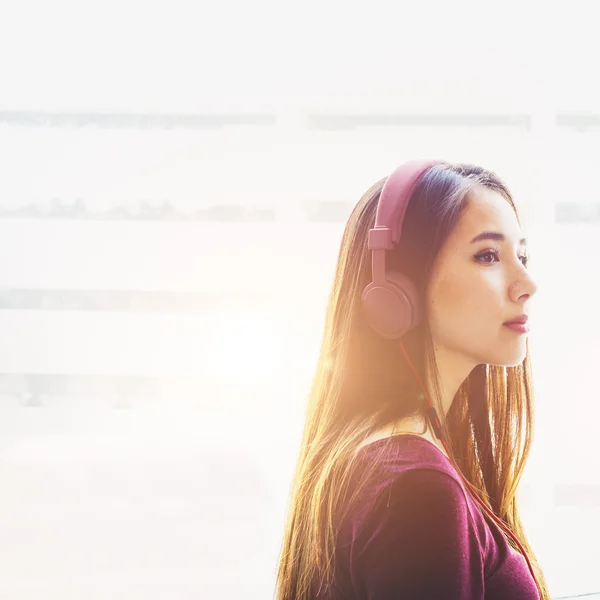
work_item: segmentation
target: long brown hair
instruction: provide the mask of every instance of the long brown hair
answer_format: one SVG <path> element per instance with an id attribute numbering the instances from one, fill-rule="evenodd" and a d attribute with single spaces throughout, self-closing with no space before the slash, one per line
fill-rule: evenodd
<path id="1" fill-rule="evenodd" d="M 313 581 L 319 581 L 321 590 L 332 582 L 336 532 L 336 510 L 345 499 L 356 449 L 376 431 L 394 420 L 423 414 L 418 384 L 401 354 L 398 341 L 382 339 L 369 328 L 362 312 L 361 293 L 371 280 L 370 255 L 367 246 L 368 232 L 374 225 L 378 200 L 386 178 L 375 183 L 362 197 L 349 217 L 344 231 L 327 308 L 321 348 L 307 404 L 306 418 L 293 482 L 277 574 L 276 600 L 314 600 Z M 512 367 L 478 365 L 457 392 L 442 426 L 451 461 L 476 490 L 488 507 L 505 523 L 525 548 L 535 572 L 544 600 L 550 599 L 544 575 L 524 532 L 517 505 L 517 491 L 528 457 L 533 437 L 534 416 L 533 393 L 528 343 L 526 357 L 520 365 Z M 501 194 L 512 206 L 520 224 L 520 216 L 508 186 L 494 173 L 474 165 L 445 163 L 429 169 L 415 189 L 406 213 L 400 243 L 388 256 L 388 267 L 408 275 L 424 297 L 437 254 L 464 211 L 468 193 L 475 186 L 484 186 Z M 440 385 L 426 315 L 422 323 L 401 340 L 422 380 L 431 382 L 439 397 Z M 511 539 L 507 538 L 513 549 L 520 551 Z"/>

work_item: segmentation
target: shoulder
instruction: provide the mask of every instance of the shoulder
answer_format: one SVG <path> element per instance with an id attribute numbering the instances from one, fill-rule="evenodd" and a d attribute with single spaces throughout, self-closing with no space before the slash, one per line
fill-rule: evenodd
<path id="1" fill-rule="evenodd" d="M 418 524 L 429 529 L 437 522 L 442 522 L 444 529 L 452 528 L 459 529 L 466 525 L 471 516 L 464 489 L 452 473 L 434 466 L 420 466 L 402 471 L 382 488 L 373 507 L 373 519 L 387 518 L 400 522 L 407 520 L 413 526 Z"/>
<path id="2" fill-rule="evenodd" d="M 413 436 L 401 436 L 393 440 L 375 442 L 363 450 L 355 470 L 351 487 L 357 491 L 346 507 L 346 516 L 350 521 L 345 533 L 349 530 L 355 535 L 364 529 L 371 530 L 391 524 L 400 527 L 403 520 L 411 520 L 407 527 L 421 526 L 425 530 L 435 527 L 439 521 L 444 527 L 436 536 L 441 536 L 445 532 L 452 533 L 452 528 L 459 529 L 473 525 L 473 515 L 461 477 L 447 458 L 429 442 Z"/>
<path id="3" fill-rule="evenodd" d="M 432 597 L 446 588 L 448 598 L 454 597 L 450 589 L 471 590 L 475 595 L 459 597 L 478 597 L 475 589 L 483 586 L 483 565 L 481 551 L 463 488 L 452 476 L 438 469 L 414 468 L 403 472 L 380 494 L 352 543 L 353 569 L 358 581 L 369 590 L 374 588 L 399 591 L 410 589 L 430 590 Z"/>
<path id="4" fill-rule="evenodd" d="M 428 541 L 439 540 L 448 545 L 457 547 L 462 544 L 478 542 L 477 528 L 463 487 L 454 474 L 436 466 L 421 466 L 406 467 L 392 474 L 388 471 L 364 482 L 364 487 L 347 514 L 351 543 L 362 552 L 374 545 L 398 544 L 417 535 L 426 537 Z"/>
<path id="5" fill-rule="evenodd" d="M 392 484 L 401 487 L 405 477 L 421 479 L 421 485 L 436 485 L 447 486 L 451 483 L 446 481 L 443 476 L 454 480 L 460 488 L 463 484 L 460 476 L 446 455 L 437 447 L 429 441 L 417 435 L 399 435 L 375 441 L 361 448 L 358 453 L 357 471 L 365 475 L 370 485 L 378 491 Z M 431 482 L 431 477 L 422 472 L 436 471 L 442 475 Z"/>

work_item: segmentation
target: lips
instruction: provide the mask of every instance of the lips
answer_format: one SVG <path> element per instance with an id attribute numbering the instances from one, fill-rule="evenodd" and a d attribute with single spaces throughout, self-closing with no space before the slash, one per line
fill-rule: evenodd
<path id="1" fill-rule="evenodd" d="M 508 321 L 504 323 L 505 325 L 516 324 L 526 324 L 528 320 L 528 316 L 526 315 L 522 315 L 512 320 Z"/>

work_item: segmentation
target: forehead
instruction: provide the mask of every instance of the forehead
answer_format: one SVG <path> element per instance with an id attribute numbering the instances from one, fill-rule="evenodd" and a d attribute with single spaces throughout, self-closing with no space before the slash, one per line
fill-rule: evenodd
<path id="1" fill-rule="evenodd" d="M 508 200 L 499 193 L 480 186 L 478 186 L 468 194 L 465 209 L 451 237 L 457 242 L 462 241 L 469 241 L 483 231 L 492 231 L 502 233 L 507 236 L 508 240 L 517 241 L 523 237 L 523 232 L 519 224 L 514 210 Z"/>

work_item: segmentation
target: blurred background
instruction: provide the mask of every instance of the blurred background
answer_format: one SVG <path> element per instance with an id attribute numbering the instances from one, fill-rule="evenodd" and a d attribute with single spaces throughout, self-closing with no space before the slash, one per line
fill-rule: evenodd
<path id="1" fill-rule="evenodd" d="M 600 597 L 600 463 L 597 389 L 600 202 L 597 174 L 600 145 L 599 41 L 592 3 L 494 2 L 371 3 L 193 2 L 33 2 L 2 2 L 0 21 L 0 585 L 0 597 L 12 600 L 270 599 L 308 390 L 319 347 L 325 308 L 345 220 L 363 192 L 403 161 L 422 156 L 473 162 L 494 170 L 509 183 L 523 214 L 538 293 L 532 304 L 530 339 L 536 390 L 536 430 L 532 453 L 519 494 L 525 525 L 555 598 Z"/>

